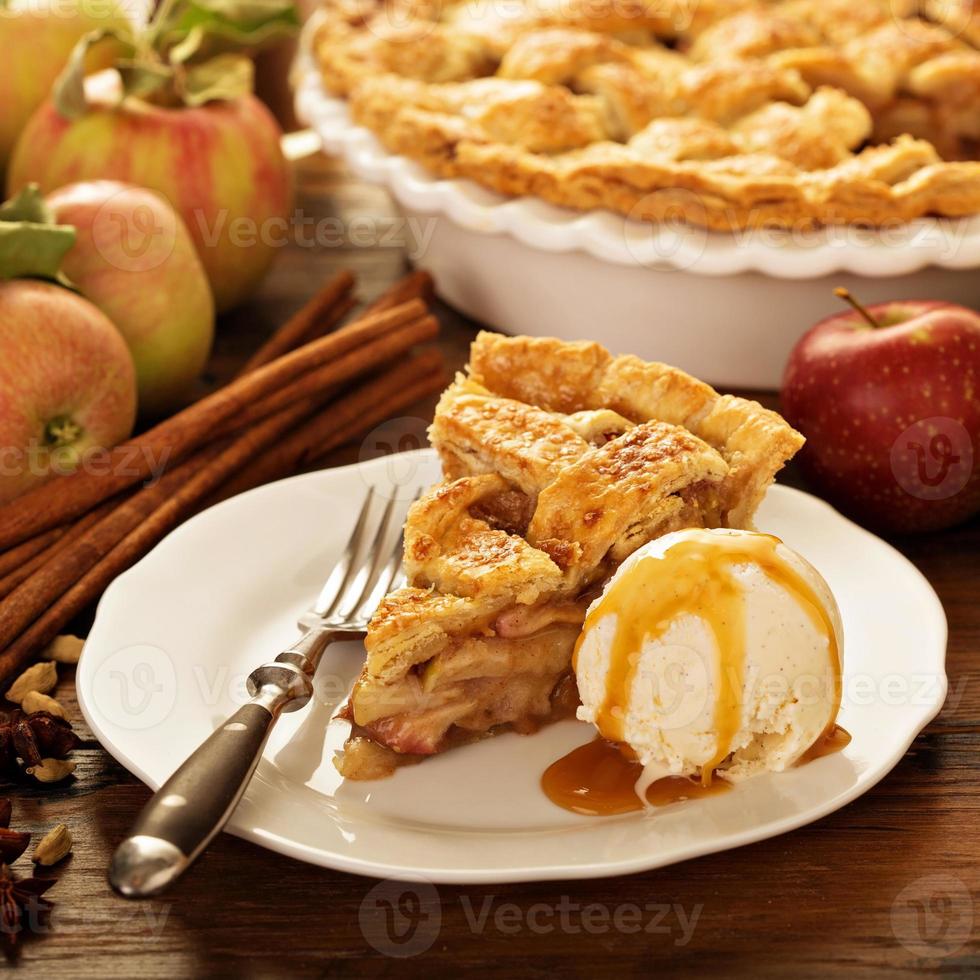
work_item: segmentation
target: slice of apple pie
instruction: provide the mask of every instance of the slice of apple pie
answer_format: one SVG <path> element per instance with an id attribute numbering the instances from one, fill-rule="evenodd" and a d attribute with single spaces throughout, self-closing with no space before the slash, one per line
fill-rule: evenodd
<path id="1" fill-rule="evenodd" d="M 686 526 L 746 528 L 775 474 L 802 444 L 803 438 L 778 415 L 749 400 L 723 395 L 678 369 L 629 356 L 613 357 L 598 344 L 482 334 L 474 342 L 467 374 L 458 376 L 439 401 L 429 435 L 441 458 L 445 479 L 411 507 L 405 527 L 405 565 L 410 585 L 389 595 L 381 604 L 366 634 L 366 663 L 343 712 L 353 729 L 337 765 L 351 779 L 378 778 L 397 766 L 499 730 L 532 731 L 549 720 L 573 714 L 578 702 L 570 661 L 586 608 L 621 561 L 651 539 Z"/>

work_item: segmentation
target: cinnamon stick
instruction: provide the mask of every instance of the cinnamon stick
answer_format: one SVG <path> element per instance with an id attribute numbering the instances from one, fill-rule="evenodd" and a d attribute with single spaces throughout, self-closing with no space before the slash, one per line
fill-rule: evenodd
<path id="1" fill-rule="evenodd" d="M 323 394 L 330 395 L 338 383 L 338 375 L 352 377 L 365 372 L 341 372 L 348 360 L 364 357 L 361 351 L 356 351 L 338 360 L 308 372 L 287 387 L 275 392 L 233 417 L 219 431 L 236 431 L 296 401 L 308 400 Z M 373 342 L 362 351 L 370 350 L 374 364 L 386 363 L 399 353 L 416 343 L 421 343 L 434 337 L 438 329 L 436 320 L 431 315 Z"/>
<path id="2" fill-rule="evenodd" d="M 390 378 L 380 379 L 377 390 L 364 390 L 359 398 L 343 405 L 342 410 L 338 412 L 339 420 L 354 427 L 352 433 L 335 425 L 328 427 L 322 413 L 309 420 L 304 426 L 304 438 L 310 443 L 311 449 L 296 461 L 295 468 L 307 467 L 321 461 L 325 455 L 357 436 L 366 435 L 375 427 L 416 402 L 445 388 L 447 380 L 443 358 L 437 350 L 424 352 L 405 365 L 402 375 L 396 375 L 400 368 L 393 369 Z M 395 388 L 396 393 L 382 398 L 383 392 L 389 384 Z"/>
<path id="3" fill-rule="evenodd" d="M 239 371 L 238 376 L 247 374 L 259 367 L 272 361 L 312 339 L 315 331 L 318 336 L 326 331 L 317 328 L 326 320 L 332 326 L 339 322 L 354 304 L 349 295 L 355 284 L 355 278 L 349 270 L 341 270 L 324 286 L 296 313 L 287 320 L 252 356 Z"/>
<path id="4" fill-rule="evenodd" d="M 417 271 L 407 275 L 390 286 L 352 320 L 351 325 L 396 307 L 413 299 L 427 300 L 432 294 L 432 277 L 425 271 Z M 293 396 L 306 397 L 323 387 L 322 375 L 311 374 L 292 385 L 289 391 L 274 394 L 267 403 L 257 404 L 242 416 L 233 419 L 223 428 L 232 431 L 285 405 Z M 329 321 L 318 323 L 316 329 L 321 332 L 333 325 L 336 319 L 342 318 L 356 304 L 348 296 L 331 312 Z M 293 339 L 284 326 L 282 331 L 283 339 L 279 345 L 284 353 L 288 349 L 285 345 Z M 250 362 L 241 370 L 243 375 L 249 368 Z"/>
<path id="5" fill-rule="evenodd" d="M 252 462 L 227 484 L 220 488 L 218 499 L 223 499 L 298 471 L 350 439 L 366 433 L 385 419 L 445 385 L 445 372 L 441 354 L 435 349 L 424 351 L 393 367 L 363 382 L 348 394 L 329 403 L 278 444 Z"/>
<path id="6" fill-rule="evenodd" d="M 54 556 L 58 551 L 77 539 L 86 530 L 104 517 L 119 503 L 114 499 L 104 503 L 71 524 L 58 529 L 58 533 L 47 547 L 42 550 L 0 579 L 0 599 L 5 598 L 21 583 L 27 579 L 39 568 Z"/>
<path id="7" fill-rule="evenodd" d="M 192 506 L 303 417 L 308 410 L 306 405 L 295 405 L 261 422 L 226 445 L 210 446 L 199 455 L 178 465 L 154 484 L 137 493 L 61 550 L 29 579 L 0 603 L 0 647 L 5 647 L 72 587 L 78 576 L 103 563 L 117 574 L 143 554 L 142 544 L 148 548 L 178 523 Z"/>
<path id="8" fill-rule="evenodd" d="M 110 522 L 119 530 L 121 510 L 146 514 L 148 503 L 156 504 L 114 547 L 86 565 L 80 578 L 75 560 L 60 553 L 57 562 L 49 562 L 32 580 L 34 587 L 18 606 L 16 618 L 8 620 L 7 602 L 0 604 L 3 635 L 0 644 L 7 647 L 0 655 L 0 684 L 16 674 L 113 580 L 178 524 L 221 483 L 227 480 L 251 459 L 275 444 L 270 471 L 301 458 L 305 449 L 319 453 L 373 427 L 380 419 L 443 384 L 442 372 L 429 353 L 415 358 L 361 385 L 351 396 L 340 399 L 286 439 L 286 452 L 278 441 L 309 409 L 300 402 L 256 424 L 220 451 L 207 450 L 175 468 L 152 487 L 140 491 L 89 532 L 89 536 L 107 538 L 99 529 Z M 74 569 L 73 584 L 65 584 L 65 569 Z M 7 637 L 13 630 L 12 622 L 21 627 L 12 642 Z M 379 402 L 388 395 L 392 399 L 385 410 Z M 194 471 L 203 454 L 209 457 Z M 261 470 L 252 470 L 252 475 L 261 479 Z M 77 542 L 75 551 L 83 551 Z"/>
<path id="9" fill-rule="evenodd" d="M 254 405 L 222 426 L 222 431 L 233 431 L 285 406 L 293 398 L 307 398 L 323 389 L 327 383 L 324 379 L 329 369 L 328 364 L 325 369 L 311 372 L 291 385 L 288 391 L 273 393 L 269 399 Z M 354 318 L 353 323 L 381 313 L 414 299 L 426 301 L 432 297 L 432 277 L 429 273 L 418 270 L 407 275 L 391 285 L 371 304 Z M 349 310 L 353 300 L 344 309 Z"/>
<path id="10" fill-rule="evenodd" d="M 86 529 L 65 547 L 61 548 L 37 571 L 0 602 L 0 649 L 10 642 L 35 619 L 82 574 L 109 552 L 124 537 L 151 514 L 169 494 L 177 493 L 198 461 L 191 459 L 176 467 L 154 484 L 137 493 L 102 519 Z M 217 453 L 217 447 L 209 447 L 203 451 L 208 457 Z"/>
<path id="11" fill-rule="evenodd" d="M 415 270 L 394 283 L 386 289 L 370 304 L 361 313 L 359 317 L 363 317 L 379 313 L 413 299 L 420 299 L 427 303 L 433 298 L 434 290 L 434 282 L 432 276 L 424 270 Z"/>
<path id="12" fill-rule="evenodd" d="M 357 305 L 350 293 L 357 280 L 349 270 L 342 270 L 332 279 L 299 311 L 290 318 L 245 364 L 237 374 L 243 375 L 295 348 L 325 333 L 336 325 Z M 374 301 L 358 314 L 357 320 L 385 311 L 413 299 L 430 300 L 433 293 L 433 280 L 429 273 L 419 270 L 407 275 L 390 286 Z"/>
<path id="13" fill-rule="evenodd" d="M 59 527 L 55 527 L 24 541 L 15 547 L 9 549 L 0 554 L 0 575 L 5 575 L 17 569 L 36 555 L 49 547 L 53 542 L 66 533 L 70 524 Z"/>
<path id="14" fill-rule="evenodd" d="M 104 500 L 152 476 L 154 470 L 179 460 L 208 441 L 223 422 L 250 409 L 256 402 L 286 388 L 299 377 L 316 368 L 332 363 L 337 372 L 334 381 L 346 380 L 376 367 L 391 356 L 390 346 L 378 342 L 390 334 L 401 331 L 418 322 L 432 323 L 427 335 L 433 336 L 436 328 L 433 318 L 423 319 L 426 309 L 422 301 L 414 300 L 360 320 L 300 348 L 231 382 L 225 387 L 106 454 L 109 465 L 94 473 L 82 468 L 69 475 L 55 479 L 15 499 L 0 511 L 0 549 L 6 548 L 77 517 Z M 414 338 L 403 349 L 418 341 Z"/>

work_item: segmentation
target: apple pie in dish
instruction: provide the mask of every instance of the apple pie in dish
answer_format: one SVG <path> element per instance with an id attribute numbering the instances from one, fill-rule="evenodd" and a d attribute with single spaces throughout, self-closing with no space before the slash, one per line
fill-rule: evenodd
<path id="1" fill-rule="evenodd" d="M 354 120 L 372 130 L 389 150 L 416 160 L 441 177 L 465 177 L 504 194 L 535 196 L 580 210 L 603 208 L 646 220 L 680 219 L 718 230 L 768 226 L 801 228 L 841 222 L 880 225 L 927 215 L 958 216 L 980 213 L 980 16 L 959 0 L 563 0 L 328 0 L 313 46 L 327 90 L 348 99 Z"/>
<path id="2" fill-rule="evenodd" d="M 466 375 L 459 375 L 439 401 L 429 436 L 442 461 L 444 480 L 411 506 L 406 524 L 404 562 L 409 585 L 384 598 L 367 631 L 365 666 L 342 713 L 353 729 L 337 765 L 347 778 L 368 779 L 388 774 L 393 768 L 504 728 L 526 733 L 555 718 L 573 715 L 579 701 L 570 662 L 586 609 L 618 565 L 640 546 L 670 531 L 690 526 L 745 528 L 777 472 L 801 446 L 804 439 L 778 415 L 749 400 L 723 395 L 678 369 L 628 356 L 614 357 L 598 344 L 480 334 L 473 345 Z"/>

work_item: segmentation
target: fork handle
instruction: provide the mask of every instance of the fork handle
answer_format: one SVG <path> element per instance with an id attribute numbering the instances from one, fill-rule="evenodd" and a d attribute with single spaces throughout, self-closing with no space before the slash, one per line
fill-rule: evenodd
<path id="1" fill-rule="evenodd" d="M 138 816 L 129 837 L 116 848 L 109 871 L 109 882 L 124 897 L 141 898 L 157 894 L 177 879 L 191 864 L 228 820 L 253 774 L 272 726 L 284 709 L 305 705 L 312 692 L 312 683 L 306 673 L 292 664 L 279 663 L 262 665 L 248 678 L 254 696 L 203 742 L 152 797 Z"/>

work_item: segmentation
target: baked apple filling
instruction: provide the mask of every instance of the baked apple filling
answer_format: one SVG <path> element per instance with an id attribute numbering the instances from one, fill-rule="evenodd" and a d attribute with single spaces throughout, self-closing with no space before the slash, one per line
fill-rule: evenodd
<path id="1" fill-rule="evenodd" d="M 484 636 L 455 640 L 449 649 L 421 663 L 397 680 L 386 684 L 364 675 L 358 681 L 343 715 L 354 724 L 355 733 L 391 749 L 397 755 L 428 756 L 504 725 L 525 734 L 558 717 L 573 715 L 578 699 L 568 697 L 572 654 L 581 624 L 581 615 L 572 623 L 557 622 L 534 633 L 510 637 Z M 364 773 L 347 747 L 340 769 L 347 778 L 377 778 Z M 370 753 L 377 763 L 378 753 Z"/>

